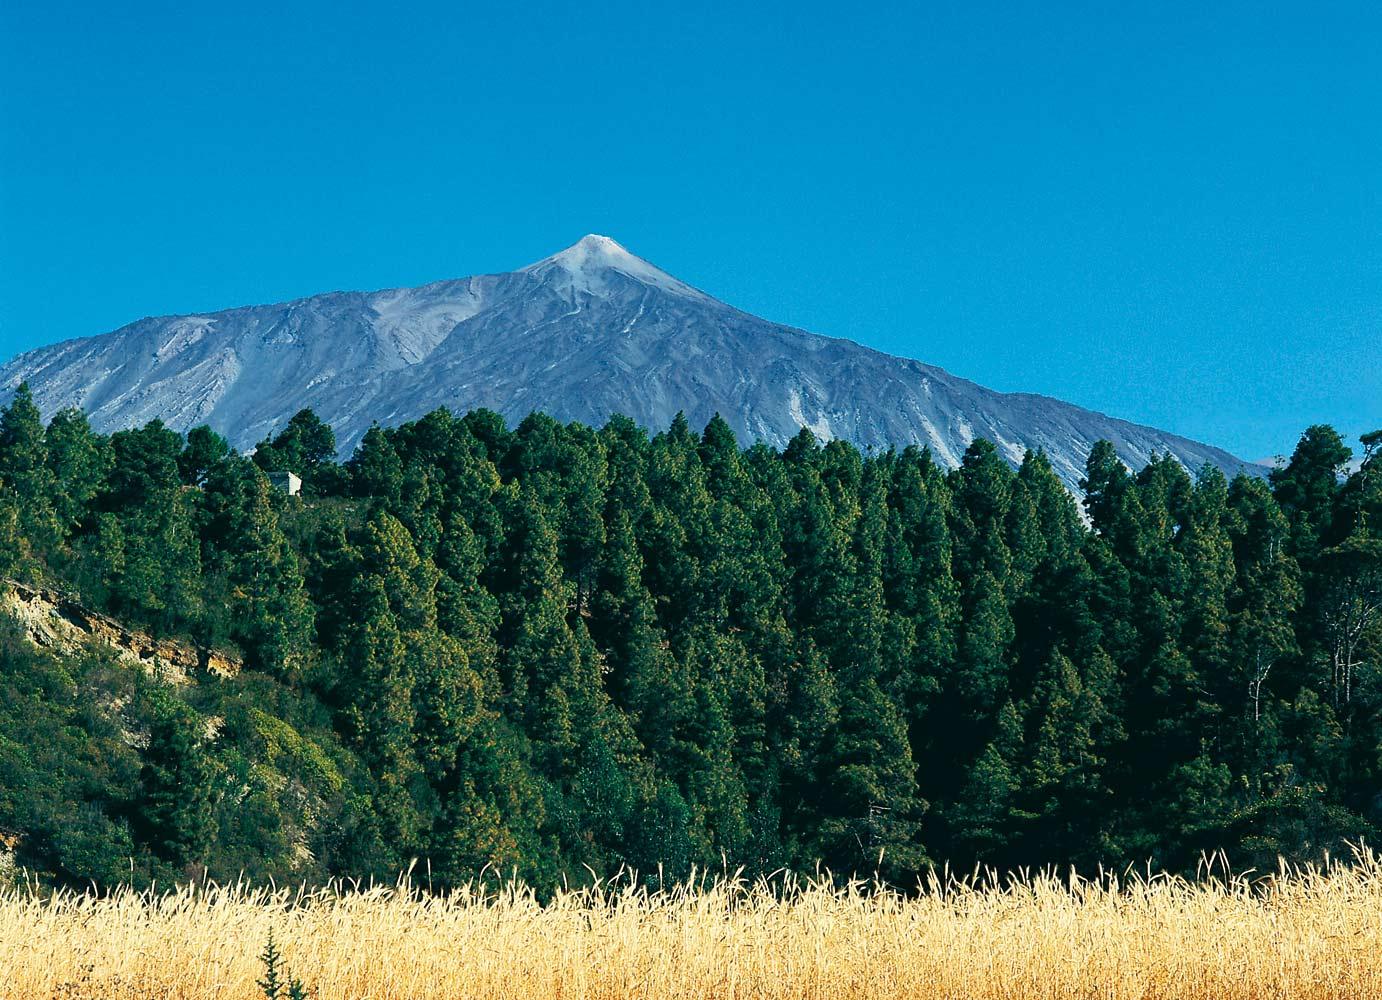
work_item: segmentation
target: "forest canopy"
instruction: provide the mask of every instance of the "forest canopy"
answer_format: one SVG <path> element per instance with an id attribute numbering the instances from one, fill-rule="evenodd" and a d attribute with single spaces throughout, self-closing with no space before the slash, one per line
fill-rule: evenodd
<path id="1" fill-rule="evenodd" d="M 396 428 L 373 427 L 343 464 L 330 428 L 307 410 L 245 457 L 205 426 L 180 435 L 160 423 L 100 436 L 72 409 L 46 422 L 23 386 L 0 417 L 0 574 L 56 589 L 133 627 L 234 656 L 240 673 L 173 686 L 100 651 L 62 657 L 32 647 L 16 625 L 0 631 L 0 835 L 16 866 L 68 885 L 177 878 L 392 878 L 417 858 L 438 887 L 497 871 L 548 886 L 636 868 L 644 877 L 678 878 L 695 867 L 869 874 L 906 885 L 930 865 L 1142 865 L 1186 871 L 1203 851 L 1224 849 L 1239 866 L 1312 859 L 1374 833 L 1382 818 L 1382 431 L 1362 437 L 1360 459 L 1331 427 L 1313 426 L 1269 479 L 1184 468 L 1166 456 L 1132 472 L 1105 441 L 1091 451 L 1079 501 L 1036 453 L 1013 468 L 988 441 L 976 440 L 953 471 L 918 447 L 873 454 L 802 431 L 784 450 L 741 446 L 719 417 L 698 433 L 681 418 L 655 436 L 618 416 L 599 429 L 533 414 L 512 430 L 494 412 L 434 413 Z M 272 486 L 268 472 L 302 476 L 300 498 Z"/>

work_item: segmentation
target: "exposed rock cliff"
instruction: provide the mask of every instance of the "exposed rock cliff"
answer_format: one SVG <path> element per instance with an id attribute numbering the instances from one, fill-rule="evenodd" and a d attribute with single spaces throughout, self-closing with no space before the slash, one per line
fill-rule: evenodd
<path id="1" fill-rule="evenodd" d="M 62 654 L 75 654 L 93 643 L 115 652 L 119 658 L 176 684 L 187 684 L 197 673 L 209 673 L 225 677 L 234 676 L 242 666 L 237 660 L 217 651 L 201 649 L 177 640 L 156 639 L 141 631 L 127 628 L 108 616 L 94 611 L 55 591 L 10 580 L 0 582 L 0 608 L 18 621 L 29 639 L 38 647 Z"/>

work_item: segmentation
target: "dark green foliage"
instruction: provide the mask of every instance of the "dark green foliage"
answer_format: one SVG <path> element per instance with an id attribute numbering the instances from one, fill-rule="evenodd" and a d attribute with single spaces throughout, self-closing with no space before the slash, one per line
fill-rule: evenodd
<path id="1" fill-rule="evenodd" d="M 178 460 L 178 466 L 184 483 L 189 486 L 202 486 L 215 473 L 222 469 L 231 455 L 230 445 L 224 438 L 203 424 L 189 431 L 186 438 L 186 444 Z"/>
<path id="2" fill-rule="evenodd" d="M 55 881 L 78 885 L 93 879 L 108 885 L 129 877 L 130 858 L 136 853 L 126 808 L 137 796 L 141 765 L 139 755 L 123 737 L 121 721 L 111 702 L 132 696 L 133 684 L 128 675 L 91 656 L 60 662 L 31 648 L 8 621 L 0 627 L 0 831 L 17 840 L 14 847 L 17 862 Z"/>
<path id="3" fill-rule="evenodd" d="M 84 414 L 75 409 L 67 409 L 54 415 L 45 432 L 46 460 L 53 477 L 53 504 L 62 530 L 67 534 L 79 528 L 89 514 L 90 504 L 108 474 L 111 457 L 106 441 L 92 432 Z"/>
<path id="4" fill-rule="evenodd" d="M 147 738 L 135 817 L 136 828 L 158 857 L 180 869 L 204 863 L 217 834 L 212 800 L 218 784 L 215 763 L 206 745 L 205 724 L 196 712 L 160 685 L 149 685 L 139 692 L 139 714 L 146 720 Z"/>
<path id="5" fill-rule="evenodd" d="M 57 546 L 60 535 L 59 519 L 53 505 L 57 481 L 49 462 L 48 444 L 39 411 L 26 384 L 21 384 L 9 406 L 0 413 L 0 490 L 14 507 L 23 544 L 22 548 L 37 556 L 49 555 Z"/>
<path id="6" fill-rule="evenodd" d="M 277 436 L 259 443 L 254 452 L 253 461 L 267 472 L 290 472 L 302 478 L 304 492 L 311 497 L 337 494 L 343 491 L 346 481 L 345 471 L 335 461 L 337 446 L 334 431 L 310 410 L 304 409 L 295 414 Z M 194 443 L 195 430 L 189 434 L 189 451 Z"/>
<path id="7" fill-rule="evenodd" d="M 141 429 L 117 432 L 110 439 L 112 462 L 103 487 L 91 500 L 90 528 L 75 541 L 79 556 L 77 580 L 88 594 L 132 622 L 147 625 L 160 632 L 172 632 L 196 622 L 202 605 L 200 546 L 198 540 L 198 496 L 182 484 L 178 461 L 185 447 L 181 436 L 155 420 Z"/>
<path id="8" fill-rule="evenodd" d="M 237 457 L 220 460 L 204 478 L 202 506 L 202 565 L 208 591 L 215 587 L 214 598 L 207 606 L 207 639 L 225 638 L 237 644 L 256 668 L 284 672 L 297 668 L 305 661 L 312 638 L 313 612 L 297 557 L 280 527 L 275 494 L 266 477 L 251 464 Z"/>
<path id="9" fill-rule="evenodd" d="M 259 958 L 264 966 L 264 977 L 256 982 L 266 1000 L 304 1000 L 310 994 L 299 979 L 293 978 L 284 968 L 281 952 L 277 946 L 271 928 L 265 949 Z"/>
<path id="10" fill-rule="evenodd" d="M 0 631 L 0 838 L 19 864 L 56 883 L 147 884 L 154 879 L 392 877 L 416 859 L 439 887 L 516 873 L 545 887 L 634 868 L 650 881 L 726 864 L 755 875 L 791 866 L 909 882 L 928 865 L 1151 864 L 1191 870 L 1201 851 L 1222 848 L 1243 864 L 1316 859 L 1382 827 L 1382 434 L 1364 436 L 1362 468 L 1344 476 L 1349 450 L 1330 428 L 1310 428 L 1290 461 L 1267 481 L 1185 469 L 1163 457 L 1133 475 L 1105 442 L 1092 449 L 1084 476 L 1086 522 L 1044 455 L 1030 454 L 1015 470 L 991 444 L 977 440 L 949 474 L 923 449 L 872 455 L 801 432 L 781 454 L 759 444 L 743 452 L 720 418 L 697 435 L 682 417 L 654 438 L 619 416 L 599 430 L 533 415 L 511 431 L 496 414 L 435 412 L 396 429 L 372 428 L 343 467 L 329 428 L 305 410 L 245 459 L 205 426 L 180 436 L 158 422 L 103 438 L 74 410 L 43 421 L 23 388 L 0 416 L 0 574 L 49 582 L 138 628 L 241 660 L 238 677 L 198 676 L 174 686 L 108 654 L 51 657 L 8 626 Z M 262 987 L 268 996 L 296 996 L 271 942 Z M 266 471 L 302 475 L 301 501 L 273 488 Z"/>

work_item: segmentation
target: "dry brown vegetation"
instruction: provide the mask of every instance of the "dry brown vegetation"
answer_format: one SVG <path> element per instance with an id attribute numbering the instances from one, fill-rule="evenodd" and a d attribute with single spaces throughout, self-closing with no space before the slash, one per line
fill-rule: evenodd
<path id="1" fill-rule="evenodd" d="M 272 928 L 290 969 L 323 998 L 757 998 L 1068 998 L 1355 998 L 1382 996 L 1382 866 L 1369 854 L 1348 865 L 1192 882 L 1174 878 L 1074 880 L 1035 876 L 994 882 L 952 881 L 910 897 L 860 886 L 840 889 L 806 883 L 787 894 L 729 880 L 659 894 L 629 887 L 605 887 L 565 893 L 544 905 L 519 887 L 438 897 L 402 889 L 302 892 L 199 887 L 163 894 L 39 895 L 23 890 L 0 895 L 0 995 L 7 997 L 258 998 L 259 954 Z"/>

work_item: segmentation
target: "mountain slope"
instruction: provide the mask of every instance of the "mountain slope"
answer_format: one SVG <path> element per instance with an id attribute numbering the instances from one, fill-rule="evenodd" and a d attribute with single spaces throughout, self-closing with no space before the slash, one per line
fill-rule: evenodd
<path id="1" fill-rule="evenodd" d="M 680 409 L 698 427 L 719 411 L 745 442 L 758 438 L 780 447 L 804 425 L 823 438 L 842 437 L 864 446 L 928 444 L 945 464 L 954 465 L 974 437 L 990 438 L 1015 462 L 1028 449 L 1044 448 L 1064 481 L 1074 486 L 1092 443 L 1107 437 L 1134 468 L 1157 452 L 1168 452 L 1194 470 L 1209 462 L 1231 473 L 1251 466 L 1216 448 L 1037 395 L 997 393 L 924 364 L 762 320 L 720 302 L 636 257 L 607 237 L 593 236 L 519 271 L 369 293 L 343 292 L 201 315 L 144 319 L 105 335 L 69 341 L 23 354 L 0 369 L 0 385 L 7 393 L 27 380 L 46 413 L 71 404 L 87 410 L 96 428 L 107 431 L 159 418 L 178 430 L 208 422 L 242 449 L 251 448 L 305 405 L 334 426 L 343 451 L 350 451 L 372 422 L 401 423 L 443 404 L 459 412 L 484 405 L 515 422 L 533 410 L 597 424 L 621 412 L 654 429 L 665 427 Z"/>

